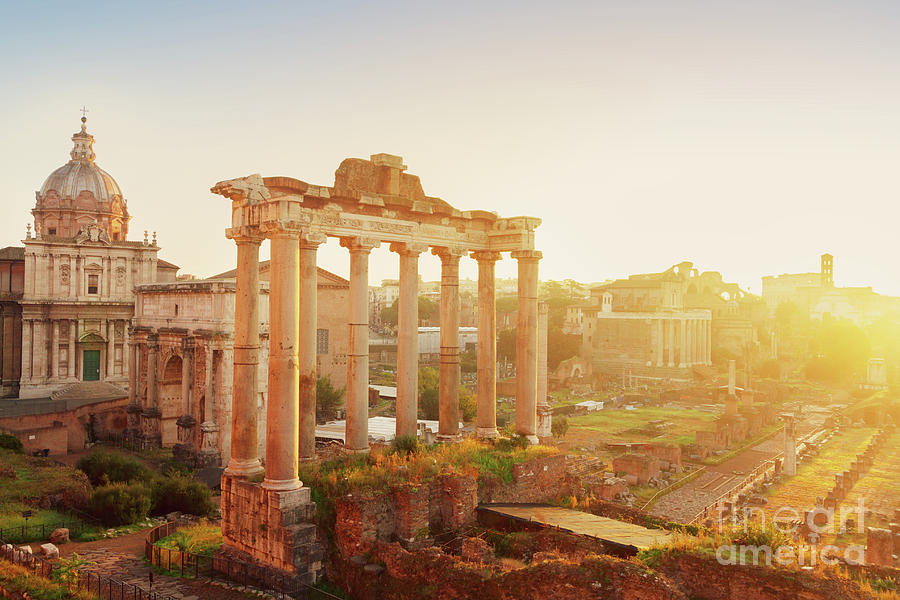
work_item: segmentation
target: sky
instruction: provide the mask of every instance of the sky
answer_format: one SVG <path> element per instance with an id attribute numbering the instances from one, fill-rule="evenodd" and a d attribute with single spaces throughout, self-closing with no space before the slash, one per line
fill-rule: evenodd
<path id="1" fill-rule="evenodd" d="M 897 266 L 900 187 L 900 2 L 765 1 L 501 2 L 349 2 L 14 2 L 0 0 L 0 173 L 4 181 L 0 247 L 20 243 L 37 191 L 49 173 L 66 162 L 85 105 L 98 163 L 120 183 L 131 213 L 130 240 L 157 230 L 161 257 L 203 277 L 234 268 L 236 247 L 223 236 L 230 219 L 228 201 L 208 192 L 213 183 L 250 174 L 281 175 L 330 186 L 341 159 L 385 152 L 403 156 L 408 172 L 420 176 L 425 192 L 461 208 L 543 218 L 537 234 L 542 279 L 573 279 L 590 282 L 661 270 L 687 259 L 759 294 L 763 274 L 817 271 L 820 253 L 834 254 L 837 285 L 871 285 L 879 292 L 900 296 Z M 370 259 L 370 283 L 397 276 L 397 256 L 382 246 Z M 346 277 L 350 255 L 331 239 L 319 252 L 319 265 Z M 439 258 L 423 255 L 419 269 L 426 281 L 439 278 Z M 515 276 L 516 262 L 508 257 L 498 264 L 498 277 Z M 476 278 L 475 261 L 463 259 L 460 273 Z"/>

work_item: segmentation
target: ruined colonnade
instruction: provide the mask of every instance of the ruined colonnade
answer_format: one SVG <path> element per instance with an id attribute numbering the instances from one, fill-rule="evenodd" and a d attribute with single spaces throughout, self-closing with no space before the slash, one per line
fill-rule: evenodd
<path id="1" fill-rule="evenodd" d="M 233 226 L 225 234 L 237 244 L 232 445 L 226 476 L 251 478 L 263 470 L 257 451 L 256 373 L 258 362 L 258 271 L 260 243 L 267 238 L 271 242 L 270 315 L 268 378 L 269 397 L 264 488 L 283 491 L 299 488 L 298 460 L 315 456 L 316 310 L 316 263 L 318 246 L 329 237 L 339 238 L 350 257 L 350 309 L 345 446 L 352 451 L 368 450 L 368 262 L 371 251 L 384 243 L 399 257 L 396 435 L 416 435 L 418 402 L 418 258 L 428 250 L 441 259 L 441 320 L 439 440 L 451 441 L 459 438 L 459 260 L 466 255 L 477 260 L 479 273 L 478 394 L 477 434 L 484 438 L 496 437 L 495 378 L 496 361 L 495 266 L 504 250 L 518 261 L 519 287 L 516 430 L 536 443 L 538 309 L 537 296 L 539 253 L 533 249 L 533 231 L 541 221 L 526 216 L 500 220 L 495 214 L 477 211 L 463 213 L 414 189 L 419 179 L 404 174 L 400 157 L 377 155 L 352 166 L 374 176 L 345 189 L 339 168 L 335 188 L 321 188 L 287 178 L 250 177 L 218 183 L 211 191 L 232 199 Z"/>

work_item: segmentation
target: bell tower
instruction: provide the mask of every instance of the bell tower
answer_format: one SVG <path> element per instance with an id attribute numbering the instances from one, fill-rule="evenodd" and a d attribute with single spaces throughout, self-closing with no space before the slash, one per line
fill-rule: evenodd
<path id="1" fill-rule="evenodd" d="M 821 272 L 822 286 L 828 288 L 834 287 L 833 255 L 827 253 L 822 255 L 821 256 Z"/>

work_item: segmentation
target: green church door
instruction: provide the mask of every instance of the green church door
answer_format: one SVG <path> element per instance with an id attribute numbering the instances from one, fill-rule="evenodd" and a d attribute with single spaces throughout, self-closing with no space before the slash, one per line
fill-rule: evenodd
<path id="1" fill-rule="evenodd" d="M 84 350 L 83 355 L 83 381 L 98 381 L 100 378 L 100 350 Z"/>

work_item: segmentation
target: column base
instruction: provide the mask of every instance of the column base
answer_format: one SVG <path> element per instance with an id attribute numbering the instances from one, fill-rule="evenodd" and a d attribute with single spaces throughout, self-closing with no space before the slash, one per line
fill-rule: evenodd
<path id="1" fill-rule="evenodd" d="M 435 436 L 435 441 L 439 443 L 459 443 L 462 439 L 462 435 L 458 433 L 456 434 L 440 434 L 440 433 Z"/>
<path id="2" fill-rule="evenodd" d="M 688 365 L 685 363 L 679 363 L 678 368 L 687 368 Z"/>
<path id="3" fill-rule="evenodd" d="M 344 450 L 347 452 L 357 454 L 364 454 L 369 452 L 371 447 L 367 447 L 358 449 L 351 448 L 344 445 Z"/>
<path id="4" fill-rule="evenodd" d="M 280 491 L 284 492 L 302 488 L 302 484 L 298 478 L 287 479 L 283 480 L 274 480 L 266 478 L 261 485 L 265 489 L 275 491 Z"/>
<path id="5" fill-rule="evenodd" d="M 498 431 L 496 427 L 476 427 L 476 437 L 479 439 L 495 439 L 500 437 Z"/>
<path id="6" fill-rule="evenodd" d="M 523 436 L 528 440 L 531 445 L 539 445 L 539 440 L 537 436 L 533 434 Z"/>
<path id="7" fill-rule="evenodd" d="M 252 563 L 284 572 L 286 578 L 269 577 L 267 581 L 259 583 L 270 588 L 274 582 L 290 584 L 294 580 L 311 585 L 317 583 L 323 572 L 324 550 L 316 541 L 316 527 L 311 521 L 315 514 L 315 503 L 310 501 L 310 488 L 299 488 L 288 491 L 267 490 L 260 484 L 226 476 L 222 477 L 222 494 L 221 499 L 223 546 L 216 554 L 215 560 L 222 558 Z M 220 570 L 226 572 L 239 572 L 241 578 L 258 572 L 254 569 L 227 569 L 227 565 L 221 565 Z M 284 590 L 290 597 L 303 586 L 289 586 Z"/>
<path id="8" fill-rule="evenodd" d="M 225 470 L 225 475 L 233 478 L 250 479 L 255 477 L 263 473 L 264 469 L 258 458 L 250 459 L 236 459 L 232 458 L 229 462 Z"/>

